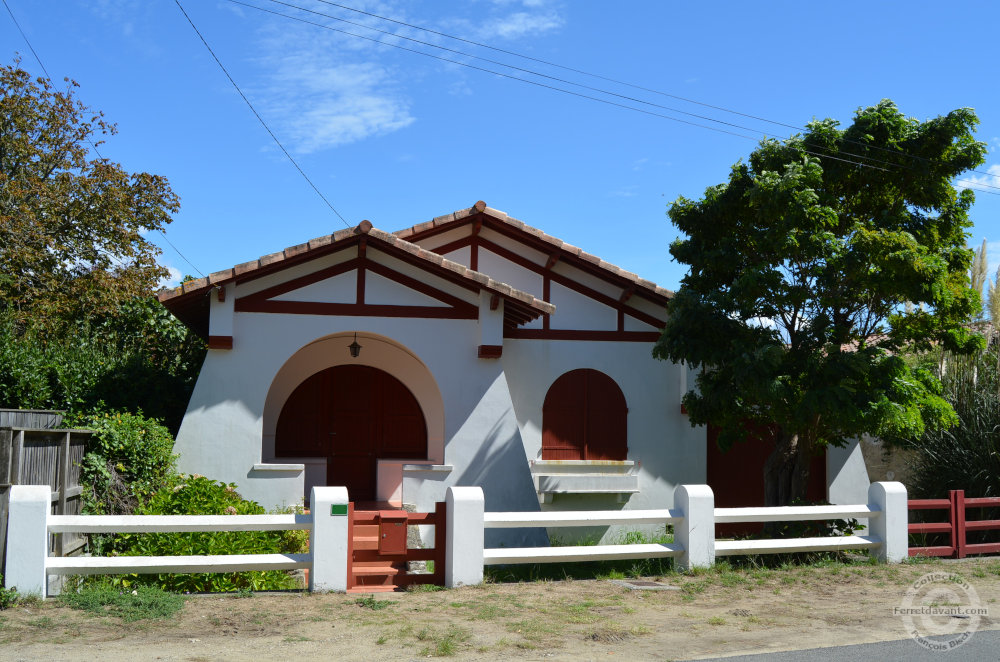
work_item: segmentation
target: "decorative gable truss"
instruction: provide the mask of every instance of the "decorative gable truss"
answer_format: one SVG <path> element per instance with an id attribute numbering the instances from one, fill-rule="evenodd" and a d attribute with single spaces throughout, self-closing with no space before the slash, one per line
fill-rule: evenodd
<path id="1" fill-rule="evenodd" d="M 358 248 L 358 256 L 339 263 L 238 298 L 235 303 L 235 312 L 242 312 L 350 316 L 429 318 L 453 319 L 477 319 L 478 306 L 441 288 L 408 275 L 376 260 L 382 255 L 370 255 L 362 243 Z"/>
<path id="2" fill-rule="evenodd" d="M 497 341 L 505 332 L 555 311 L 554 306 L 393 235 L 373 228 L 367 220 L 356 227 L 335 233 L 181 285 L 182 287 L 158 293 L 159 300 L 186 324 L 208 340 L 211 349 L 232 349 L 232 314 L 237 313 L 425 318 L 475 320 L 486 316 L 495 320 Z M 481 358 L 496 358 L 494 345 L 479 348 Z"/>
<path id="3" fill-rule="evenodd" d="M 543 315 L 540 320 L 518 327 L 505 329 L 505 337 L 539 339 L 656 342 L 665 323 L 667 302 L 672 293 L 512 218 L 479 202 L 474 207 L 395 233 L 400 237 L 499 279 L 555 305 L 558 313 Z"/>

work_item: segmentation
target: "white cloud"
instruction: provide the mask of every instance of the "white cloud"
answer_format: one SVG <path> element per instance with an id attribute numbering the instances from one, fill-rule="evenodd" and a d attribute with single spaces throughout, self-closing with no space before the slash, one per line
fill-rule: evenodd
<path id="1" fill-rule="evenodd" d="M 298 39 L 286 34 L 265 40 L 268 54 L 258 60 L 266 69 L 266 85 L 253 93 L 259 99 L 264 116 L 276 125 L 276 132 L 290 149 L 301 154 L 316 152 L 402 129 L 416 121 L 409 111 L 409 100 L 398 90 L 393 70 L 355 51 L 352 43 L 349 53 L 328 39 Z"/>
<path id="2" fill-rule="evenodd" d="M 500 37 L 506 39 L 514 39 L 526 36 L 542 34 L 561 27 L 564 22 L 561 16 L 552 11 L 541 13 L 535 13 L 518 11 L 507 15 L 495 18 L 489 20 L 480 31 L 482 37 Z"/>
<path id="3" fill-rule="evenodd" d="M 538 8 L 543 7 L 549 4 L 549 0 L 492 0 L 492 4 L 499 6 L 506 6 L 512 4 L 519 4 L 527 8 Z"/>
<path id="4" fill-rule="evenodd" d="M 612 197 L 628 198 L 637 196 L 639 187 L 636 185 L 629 185 L 608 193 Z"/>
<path id="5" fill-rule="evenodd" d="M 461 79 L 453 82 L 449 85 L 448 93 L 453 96 L 459 96 L 463 97 L 468 96 L 472 96 L 474 92 L 471 86 L 466 80 Z"/>
<path id="6" fill-rule="evenodd" d="M 955 187 L 960 190 L 968 188 L 976 190 L 976 185 L 985 185 L 993 187 L 1000 187 L 1000 164 L 994 164 L 986 169 L 986 174 L 972 174 L 964 176 L 955 182 Z"/>
<path id="7" fill-rule="evenodd" d="M 995 280 L 1000 266 L 1000 241 L 987 242 L 987 249 L 988 279 Z"/>
<path id="8" fill-rule="evenodd" d="M 168 271 L 168 275 L 160 280 L 157 285 L 157 289 L 173 288 L 179 285 L 183 276 L 182 272 L 178 269 L 168 265 L 163 265 Z"/>

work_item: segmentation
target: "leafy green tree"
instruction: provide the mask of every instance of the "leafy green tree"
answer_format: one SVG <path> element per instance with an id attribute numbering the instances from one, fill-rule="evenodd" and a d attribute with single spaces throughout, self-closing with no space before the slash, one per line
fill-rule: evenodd
<path id="1" fill-rule="evenodd" d="M 150 231 L 161 230 L 180 207 L 165 178 L 147 173 L 131 173 L 97 153 L 101 137 L 115 133 L 115 126 L 74 98 L 76 83 L 67 80 L 65 90 L 57 90 L 47 78 L 34 79 L 16 63 L 0 67 L 0 407 L 79 409 L 94 408 L 99 401 L 114 409 L 144 412 L 177 428 L 204 354 L 204 345 L 149 295 L 167 271 L 155 262 L 160 250 L 143 236 Z"/>
<path id="2" fill-rule="evenodd" d="M 116 133 L 116 127 L 73 97 L 77 83 L 67 80 L 66 90 L 57 90 L 47 78 L 33 78 L 16 63 L 0 68 L 0 308 L 12 311 L 17 323 L 49 326 L 115 310 L 120 303 L 150 292 L 167 271 L 155 262 L 160 250 L 143 237 L 146 232 L 163 229 L 180 206 L 165 177 L 145 173 L 131 173 L 107 158 L 91 158 L 91 145 L 100 145 L 100 136 Z"/>
<path id="3" fill-rule="evenodd" d="M 160 420 L 174 433 L 178 429 L 205 354 L 205 343 L 151 297 L 141 297 L 123 303 L 112 313 L 66 323 L 57 333 L 34 325 L 20 326 L 10 313 L 0 311 L 0 406 L 10 408 L 68 409 L 79 412 L 100 409 L 139 412 Z"/>
<path id="4" fill-rule="evenodd" d="M 919 436 L 927 428 L 951 427 L 957 419 L 932 371 L 909 366 L 899 355 L 902 350 L 926 351 L 937 346 L 959 355 L 981 350 L 984 340 L 963 325 L 979 311 L 979 296 L 968 287 L 973 252 L 965 247 L 972 191 L 955 191 L 950 180 L 983 162 L 986 147 L 972 137 L 978 121 L 972 109 L 962 109 L 922 122 L 904 116 L 891 101 L 857 111 L 853 123 L 844 130 L 832 119 L 811 122 L 804 133 L 785 141 L 763 140 L 746 162 L 733 166 L 728 182 L 708 188 L 699 202 L 680 197 L 669 209 L 670 219 L 687 238 L 673 242 L 671 256 L 691 268 L 669 306 L 670 317 L 653 355 L 701 367 L 696 389 L 683 398 L 692 424 L 714 424 L 720 427 L 719 444 L 724 450 L 746 439 L 748 423 L 770 427 L 775 445 L 764 468 L 766 505 L 785 505 L 806 495 L 809 458 L 829 444 L 839 445 L 860 434 Z"/>

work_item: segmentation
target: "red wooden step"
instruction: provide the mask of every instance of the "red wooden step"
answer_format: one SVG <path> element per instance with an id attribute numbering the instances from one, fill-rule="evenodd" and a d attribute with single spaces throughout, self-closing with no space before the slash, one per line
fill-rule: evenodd
<path id="1" fill-rule="evenodd" d="M 394 575 L 399 574 L 404 571 L 387 562 L 355 562 L 352 566 L 352 572 L 356 575 Z"/>

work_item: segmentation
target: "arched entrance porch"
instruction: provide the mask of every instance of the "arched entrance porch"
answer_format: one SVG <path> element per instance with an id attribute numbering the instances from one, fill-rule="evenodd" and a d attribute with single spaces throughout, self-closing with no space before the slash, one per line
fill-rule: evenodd
<path id="1" fill-rule="evenodd" d="M 376 499 L 377 464 L 379 459 L 402 459 L 427 460 L 427 430 L 423 414 L 416 399 L 403 383 L 383 370 L 363 365 L 339 365 L 318 372 L 301 383 L 286 401 L 278 418 L 275 436 L 275 456 L 279 458 L 300 457 L 326 457 L 326 485 L 345 485 L 352 501 L 371 501 Z"/>
<path id="2" fill-rule="evenodd" d="M 362 347 L 359 357 L 352 357 L 348 348 L 356 337 L 353 330 L 318 339 L 297 350 L 278 371 L 268 390 L 263 414 L 261 458 L 265 462 L 305 464 L 304 497 L 308 498 L 312 485 L 348 485 L 353 500 L 386 499 L 399 491 L 402 479 L 402 462 L 441 464 L 444 458 L 444 405 L 437 382 L 427 366 L 407 347 L 387 337 L 367 332 L 357 332 L 357 341 Z M 374 473 L 359 468 L 375 466 Z M 284 419 L 304 421 L 294 425 Z"/>

